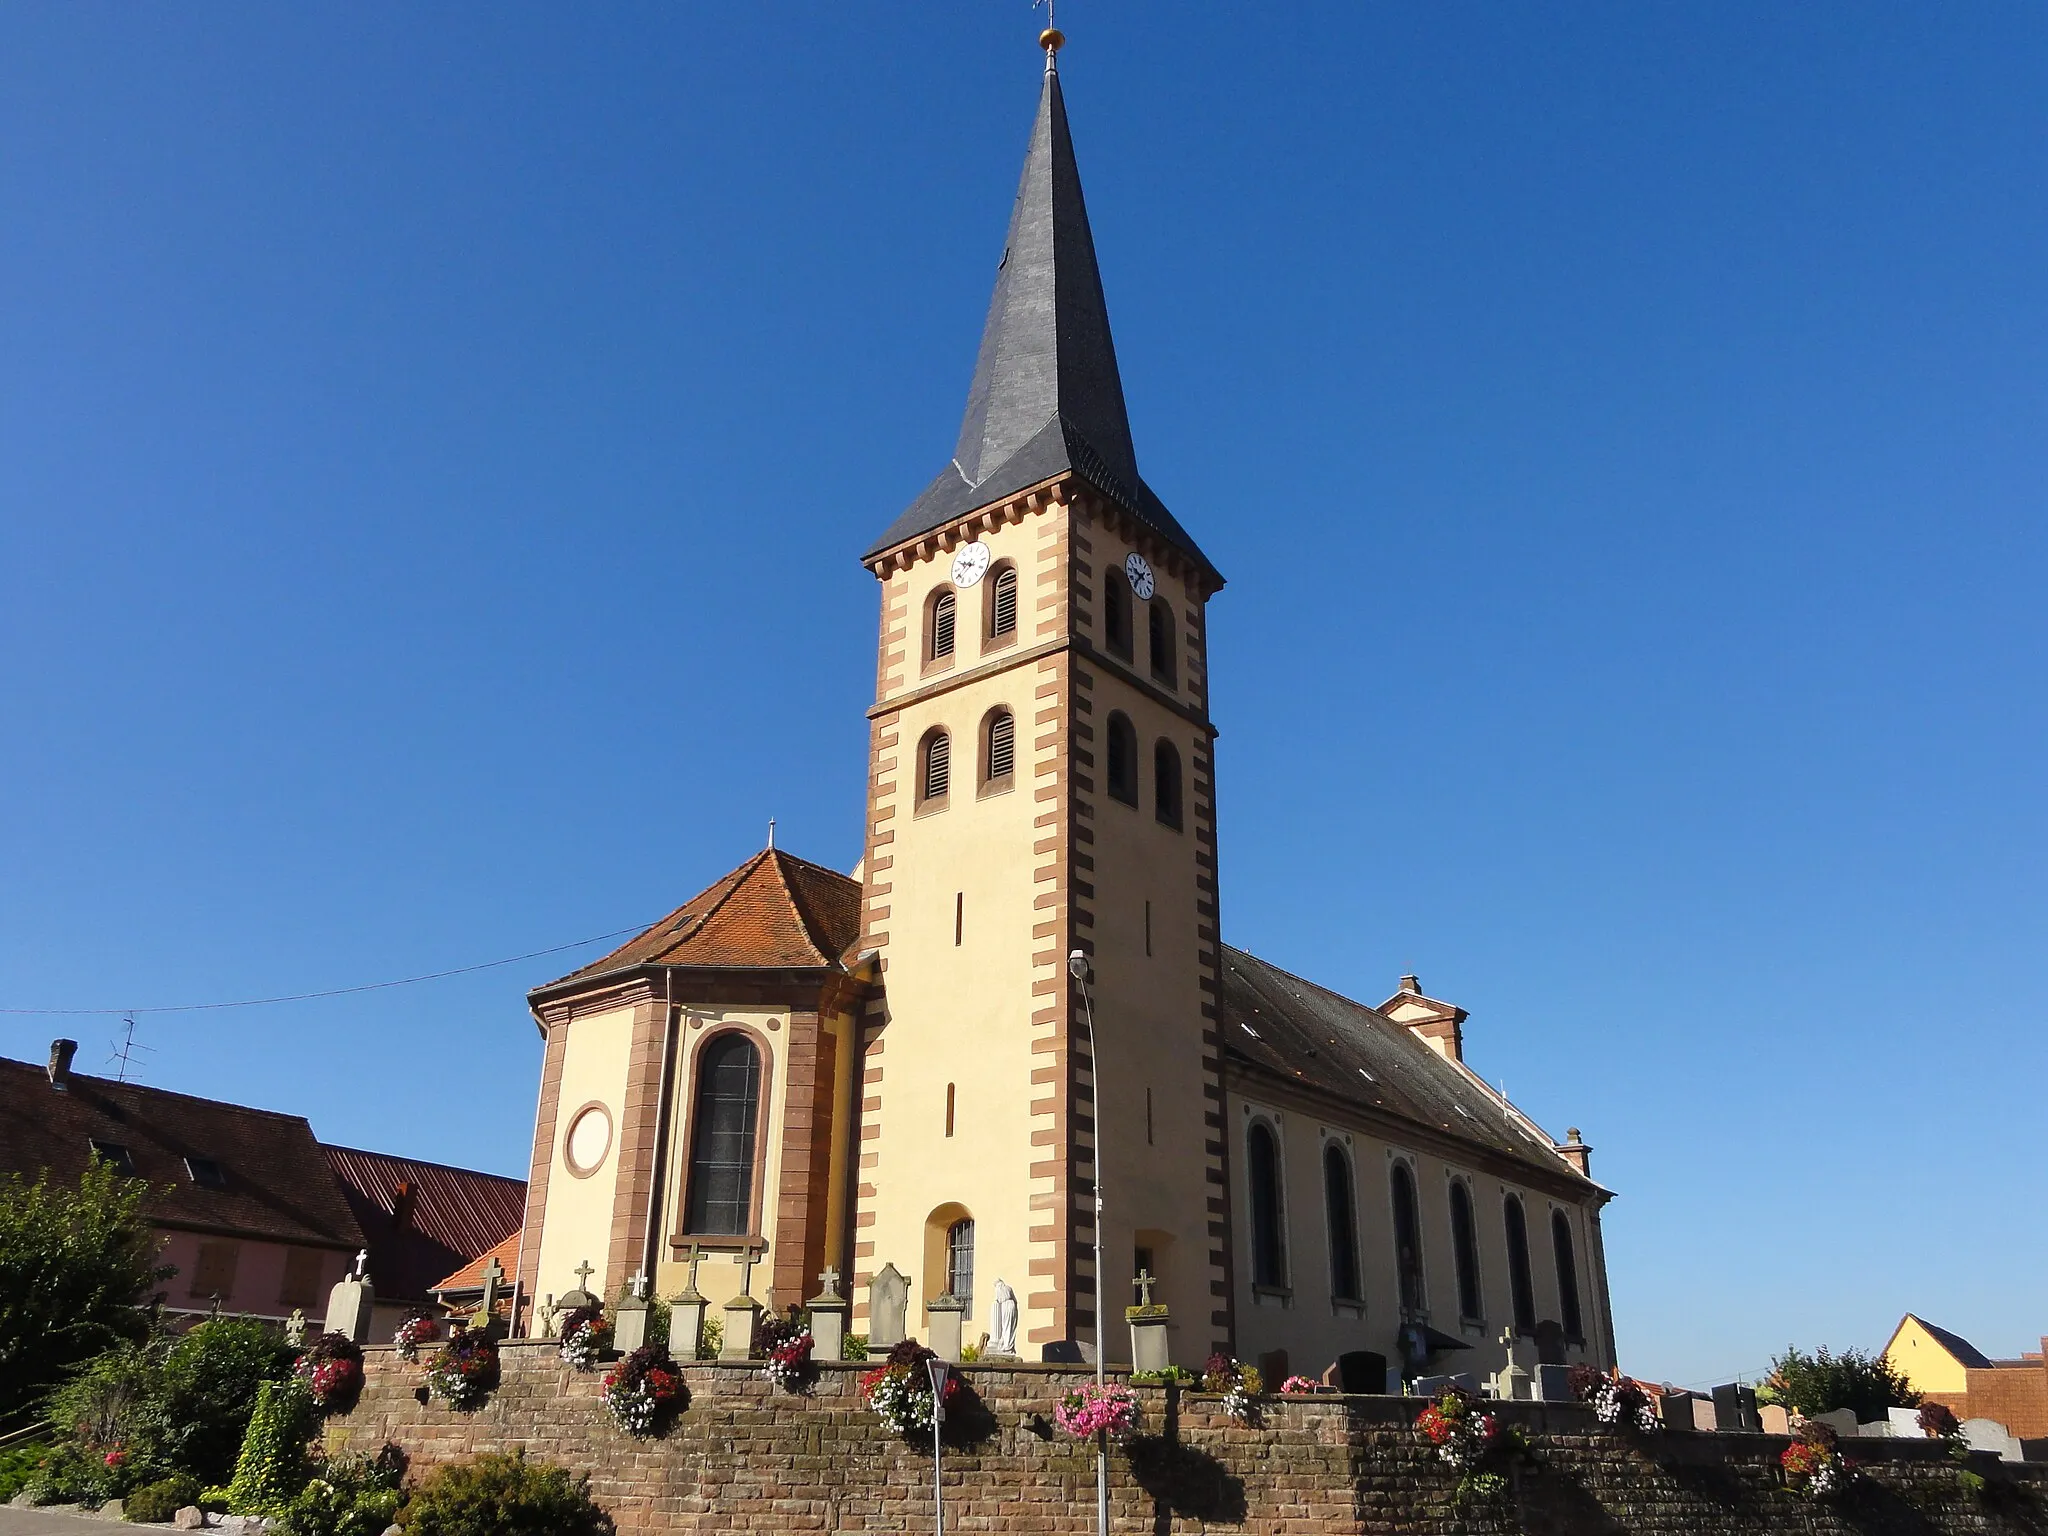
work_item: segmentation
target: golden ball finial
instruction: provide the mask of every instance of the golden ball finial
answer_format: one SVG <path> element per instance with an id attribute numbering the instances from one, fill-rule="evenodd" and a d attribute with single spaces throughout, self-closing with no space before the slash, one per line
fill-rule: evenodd
<path id="1" fill-rule="evenodd" d="M 1055 54 L 1063 45 L 1066 39 L 1063 32 L 1053 27 L 1048 27 L 1039 36 L 1039 45 L 1049 54 Z"/>

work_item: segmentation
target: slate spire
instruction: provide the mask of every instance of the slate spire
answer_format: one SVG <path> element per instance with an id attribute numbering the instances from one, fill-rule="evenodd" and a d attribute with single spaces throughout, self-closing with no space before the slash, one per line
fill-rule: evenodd
<path id="1" fill-rule="evenodd" d="M 1212 566 L 1139 475 L 1105 299 L 1053 50 L 1048 47 L 1043 86 L 952 462 L 869 551 L 871 556 L 1063 471 L 1072 469 L 1212 572 Z"/>

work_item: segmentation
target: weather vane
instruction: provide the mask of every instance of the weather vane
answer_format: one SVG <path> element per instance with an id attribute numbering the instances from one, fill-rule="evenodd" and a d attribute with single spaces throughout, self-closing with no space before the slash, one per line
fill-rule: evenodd
<path id="1" fill-rule="evenodd" d="M 1033 8 L 1043 5 L 1047 11 L 1046 26 L 1039 39 L 1040 45 L 1046 50 L 1048 57 L 1048 68 L 1052 67 L 1052 57 L 1064 43 L 1064 34 L 1058 30 L 1055 20 L 1055 0 L 1033 0 Z"/>

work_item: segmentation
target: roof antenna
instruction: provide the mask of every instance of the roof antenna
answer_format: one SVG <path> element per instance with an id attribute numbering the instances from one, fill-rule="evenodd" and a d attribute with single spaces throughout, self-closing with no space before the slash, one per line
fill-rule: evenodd
<path id="1" fill-rule="evenodd" d="M 124 1036 L 115 1043 L 115 1048 L 108 1059 L 110 1064 L 116 1066 L 116 1080 L 125 1083 L 131 1068 L 136 1064 L 133 1059 L 136 1052 L 151 1052 L 153 1048 L 138 1044 L 135 1040 L 136 1021 L 132 1013 L 124 1018 Z"/>
<path id="2" fill-rule="evenodd" d="M 767 849 L 771 851 L 775 849 L 775 832 L 776 820 L 771 817 L 768 823 Z"/>
<path id="3" fill-rule="evenodd" d="M 1047 25 L 1040 35 L 1038 44 L 1046 51 L 1046 68 L 1048 73 L 1056 73 L 1056 54 L 1065 41 L 1064 34 L 1055 26 L 1055 0 L 1033 0 L 1033 7 L 1043 4 L 1047 11 Z"/>

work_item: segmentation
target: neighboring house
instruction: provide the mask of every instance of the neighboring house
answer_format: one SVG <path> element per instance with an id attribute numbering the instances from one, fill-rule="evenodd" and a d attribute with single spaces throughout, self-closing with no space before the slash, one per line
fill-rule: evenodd
<path id="1" fill-rule="evenodd" d="M 493 1261 L 497 1263 L 500 1279 L 500 1298 L 494 1308 L 494 1314 L 510 1319 L 512 1304 L 509 1285 L 517 1269 L 522 1232 L 515 1230 L 490 1250 L 479 1255 L 430 1287 L 435 1301 L 450 1316 L 473 1314 L 482 1302 L 485 1275 Z M 546 1303 L 553 1298 L 544 1298 L 540 1316 L 546 1315 Z M 522 1315 L 533 1315 L 532 1309 L 522 1306 Z"/>
<path id="2" fill-rule="evenodd" d="M 1903 1318 L 1882 1355 L 1922 1396 L 1945 1405 L 1961 1419 L 1982 1418 L 1997 1421 L 2022 1440 L 2048 1436 L 2048 1336 L 2042 1339 L 2042 1350 L 2016 1359 L 1993 1360 L 1961 1336 L 1909 1314 Z"/>
<path id="3" fill-rule="evenodd" d="M 370 1335 L 371 1342 L 388 1342 L 404 1319 L 414 1311 L 436 1311 L 436 1284 L 471 1257 L 510 1239 L 515 1245 L 523 1215 L 527 1188 L 521 1180 L 385 1154 L 329 1145 L 322 1150 L 365 1237 L 376 1300 Z M 516 1252 L 502 1262 L 508 1278 L 516 1265 Z"/>
<path id="4" fill-rule="evenodd" d="M 162 1259 L 178 1271 L 163 1287 L 165 1309 L 174 1314 L 232 1313 L 281 1320 L 297 1308 L 322 1317 L 330 1288 L 347 1272 L 365 1237 L 329 1167 L 306 1119 L 73 1072 L 75 1043 L 59 1040 L 46 1068 L 0 1058 L 0 1171 L 75 1183 L 94 1156 L 152 1187 L 144 1209 L 163 1240 Z"/>

